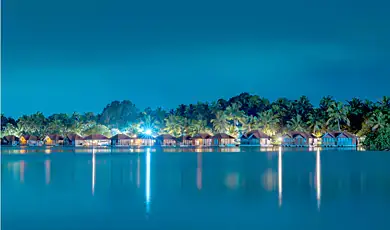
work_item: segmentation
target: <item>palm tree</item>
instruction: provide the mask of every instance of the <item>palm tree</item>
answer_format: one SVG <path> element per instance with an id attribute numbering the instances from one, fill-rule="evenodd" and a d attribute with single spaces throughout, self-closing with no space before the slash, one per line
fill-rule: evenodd
<path id="1" fill-rule="evenodd" d="M 225 133 L 227 131 L 228 125 L 226 114 L 222 111 L 218 111 L 215 115 L 215 118 L 210 120 L 213 125 L 213 128 L 216 133 Z"/>
<path id="2" fill-rule="evenodd" d="M 180 118 L 177 116 L 170 114 L 165 120 L 165 126 L 164 130 L 170 134 L 174 136 L 180 136 L 181 134 L 181 129 L 179 121 Z"/>
<path id="3" fill-rule="evenodd" d="M 390 97 L 386 96 L 383 96 L 383 98 L 378 103 L 379 106 L 377 106 L 383 109 L 388 110 L 390 109 Z"/>
<path id="4" fill-rule="evenodd" d="M 234 103 L 230 105 L 232 106 L 228 106 L 225 111 L 227 116 L 227 119 L 231 121 L 233 121 L 233 125 L 236 126 L 238 126 L 241 121 L 245 119 L 244 112 L 241 110 L 240 109 L 241 105 L 237 103 Z"/>
<path id="5" fill-rule="evenodd" d="M 190 123 L 189 129 L 189 133 L 190 135 L 194 135 L 198 133 L 209 132 L 209 130 L 207 126 L 207 121 L 205 120 L 192 120 Z"/>
<path id="6" fill-rule="evenodd" d="M 272 109 L 270 109 L 268 110 L 257 114 L 258 116 L 259 126 L 262 127 L 264 133 L 271 136 L 275 135 L 276 129 L 277 129 L 277 125 L 279 122 L 280 121 L 278 117 L 273 113 Z"/>
<path id="7" fill-rule="evenodd" d="M 289 121 L 287 121 L 287 126 L 289 130 L 294 131 L 304 132 L 306 131 L 306 127 L 305 124 L 302 119 L 302 116 L 298 114 L 297 116 L 293 118 Z"/>
<path id="8" fill-rule="evenodd" d="M 311 131 L 315 134 L 321 130 L 325 128 L 325 123 L 322 116 L 321 115 L 320 111 L 316 110 L 313 111 L 313 112 L 309 114 L 309 117 L 307 123 L 306 123 L 309 127 Z"/>
<path id="9" fill-rule="evenodd" d="M 385 126 L 389 124 L 389 116 L 383 113 L 382 111 L 376 110 L 376 111 L 372 113 L 370 117 L 369 117 L 367 121 L 367 125 L 374 131 L 380 128 L 384 128 Z"/>
<path id="10" fill-rule="evenodd" d="M 340 102 L 332 102 L 327 110 L 328 115 L 329 119 L 328 119 L 326 124 L 328 125 L 331 124 L 337 124 L 338 131 L 341 131 L 340 123 L 343 122 L 345 122 L 349 127 L 350 123 L 350 122 L 347 115 L 348 113 L 348 109 Z"/>
<path id="11" fill-rule="evenodd" d="M 259 123 L 257 117 L 255 116 L 249 115 L 251 116 L 247 116 L 245 120 L 242 124 L 242 126 L 241 128 L 244 133 L 246 133 L 256 129 L 259 128 Z"/>

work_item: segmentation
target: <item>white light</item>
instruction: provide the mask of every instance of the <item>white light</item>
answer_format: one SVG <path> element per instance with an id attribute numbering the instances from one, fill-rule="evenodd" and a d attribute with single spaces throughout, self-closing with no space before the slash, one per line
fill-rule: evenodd
<path id="1" fill-rule="evenodd" d="M 149 212 L 150 204 L 150 163 L 151 159 L 150 154 L 150 150 L 148 147 L 146 154 L 146 190 L 145 194 L 146 200 L 146 209 L 147 213 Z"/>
<path id="2" fill-rule="evenodd" d="M 151 135 L 152 134 L 152 130 L 151 129 L 147 129 L 146 131 L 145 129 L 145 134 L 147 135 Z"/>
<path id="3" fill-rule="evenodd" d="M 318 147 L 317 151 L 316 168 L 316 173 L 317 195 L 317 203 L 318 209 L 320 208 L 321 194 L 321 166 L 320 151 Z"/>
<path id="4" fill-rule="evenodd" d="M 278 163 L 278 188 L 279 192 L 278 190 L 279 196 L 279 206 L 281 206 L 282 202 L 282 148 L 280 147 L 279 146 Z"/>
<path id="5" fill-rule="evenodd" d="M 282 138 L 282 137 L 279 137 L 278 139 L 281 143 L 283 139 Z"/>
<path id="6" fill-rule="evenodd" d="M 93 149 L 92 158 L 92 195 L 94 195 L 95 187 L 95 179 L 96 169 L 95 170 L 96 165 L 95 167 L 96 162 L 95 157 L 95 149 Z"/>

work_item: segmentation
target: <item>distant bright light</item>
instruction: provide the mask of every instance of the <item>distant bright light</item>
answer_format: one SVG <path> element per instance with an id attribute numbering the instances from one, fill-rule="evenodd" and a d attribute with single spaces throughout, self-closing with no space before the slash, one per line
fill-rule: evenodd
<path id="1" fill-rule="evenodd" d="M 283 139 L 282 138 L 282 137 L 279 137 L 278 139 L 281 143 Z"/>
<path id="2" fill-rule="evenodd" d="M 146 131 L 145 129 L 145 134 L 147 135 L 151 135 L 152 134 L 152 130 L 151 129 L 147 129 Z"/>

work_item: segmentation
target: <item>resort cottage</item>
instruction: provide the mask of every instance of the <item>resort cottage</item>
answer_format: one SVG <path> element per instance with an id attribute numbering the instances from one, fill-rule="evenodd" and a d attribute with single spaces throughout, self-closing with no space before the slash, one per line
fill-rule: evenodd
<path id="1" fill-rule="evenodd" d="M 175 146 L 177 143 L 176 138 L 173 136 L 169 134 L 163 134 L 156 137 L 156 145 L 163 146 Z"/>
<path id="2" fill-rule="evenodd" d="M 253 130 L 249 132 L 241 137 L 241 145 L 261 146 L 263 146 L 267 147 L 272 146 L 271 144 L 271 140 L 270 136 L 267 135 L 259 130 Z"/>
<path id="3" fill-rule="evenodd" d="M 189 135 L 183 135 L 177 138 L 177 142 L 178 142 L 180 146 L 191 146 L 192 144 L 192 137 Z"/>
<path id="4" fill-rule="evenodd" d="M 73 146 L 83 146 L 84 144 L 84 138 L 79 135 L 72 133 L 74 134 L 67 134 L 64 140 L 64 144 L 66 145 Z"/>
<path id="5" fill-rule="evenodd" d="M 130 146 L 133 141 L 134 140 L 130 137 L 124 134 L 118 134 L 112 137 L 111 138 L 111 145 L 116 146 Z"/>
<path id="6" fill-rule="evenodd" d="M 357 136 L 354 135 L 345 131 L 341 131 L 343 132 L 329 132 L 324 134 L 321 139 L 321 146 L 326 147 L 353 147 L 357 146 Z"/>
<path id="7" fill-rule="evenodd" d="M 198 133 L 192 137 L 193 145 L 196 146 L 211 146 L 212 139 L 211 138 L 212 136 L 206 133 Z"/>
<path id="8" fill-rule="evenodd" d="M 155 142 L 155 140 L 152 136 L 148 135 L 141 134 L 135 137 L 132 145 L 141 146 L 153 146 Z"/>
<path id="9" fill-rule="evenodd" d="M 84 137 L 85 145 L 88 146 L 107 146 L 111 144 L 111 142 L 109 138 L 103 135 L 99 134 L 94 134 Z"/>
<path id="10" fill-rule="evenodd" d="M 215 146 L 223 146 L 230 145 L 234 144 L 234 140 L 235 138 L 231 136 L 224 133 L 219 133 L 210 138 L 212 139 L 212 145 Z"/>
<path id="11" fill-rule="evenodd" d="M 309 133 L 293 131 L 294 132 L 290 132 L 282 136 L 282 146 L 293 147 L 302 147 L 317 146 L 317 138 L 311 134 Z"/>
<path id="12" fill-rule="evenodd" d="M 55 134 L 51 135 L 49 135 L 45 136 L 44 140 L 43 140 L 45 144 L 46 145 L 50 146 L 54 146 L 63 145 L 64 143 L 64 138 L 62 136 Z"/>
<path id="13" fill-rule="evenodd" d="M 6 145 L 15 146 L 19 144 L 19 138 L 13 135 L 7 135 L 9 136 L 4 136 L 1 140 L 1 145 Z"/>
<path id="14" fill-rule="evenodd" d="M 39 141 L 40 141 L 38 137 L 37 136 L 29 135 L 24 135 L 20 137 L 19 140 L 20 145 L 36 146 L 40 145 Z"/>

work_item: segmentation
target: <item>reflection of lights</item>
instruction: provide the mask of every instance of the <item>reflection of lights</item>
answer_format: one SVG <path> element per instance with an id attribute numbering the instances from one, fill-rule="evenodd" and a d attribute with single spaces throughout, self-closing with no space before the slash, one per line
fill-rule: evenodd
<path id="1" fill-rule="evenodd" d="M 43 151 L 47 154 L 50 154 L 51 153 L 51 149 L 45 149 L 45 151 Z"/>
<path id="2" fill-rule="evenodd" d="M 321 150 L 317 149 L 316 164 L 316 178 L 317 196 L 317 202 L 318 208 L 320 208 L 321 192 L 321 166 L 320 151 Z"/>
<path id="3" fill-rule="evenodd" d="M 25 167 L 25 163 L 22 159 L 22 161 L 20 161 L 20 182 L 23 183 L 24 183 L 24 177 Z"/>
<path id="4" fill-rule="evenodd" d="M 95 187 L 95 175 L 96 171 L 95 166 L 96 161 L 95 158 L 95 149 L 93 149 L 92 158 L 92 195 L 94 195 Z"/>
<path id="5" fill-rule="evenodd" d="M 234 189 L 238 188 L 239 184 L 239 174 L 237 173 L 231 173 L 229 174 L 228 174 L 225 180 L 225 185 L 230 188 L 233 189 Z"/>
<path id="6" fill-rule="evenodd" d="M 268 191 L 272 191 L 276 184 L 276 176 L 274 172 L 272 172 L 272 169 L 267 169 L 265 173 L 264 173 L 262 177 L 262 181 L 264 189 Z"/>
<path id="7" fill-rule="evenodd" d="M 146 199 L 146 211 L 149 212 L 150 204 L 150 164 L 151 158 L 150 154 L 150 150 L 148 147 L 146 154 L 146 195 L 145 193 Z"/>
<path id="8" fill-rule="evenodd" d="M 137 165 L 137 188 L 141 187 L 140 186 L 140 158 L 138 154 Z"/>
<path id="9" fill-rule="evenodd" d="M 198 153 L 197 156 L 197 187 L 200 191 L 202 188 L 202 153 Z"/>
<path id="10" fill-rule="evenodd" d="M 282 202 L 282 149 L 283 148 L 279 147 L 278 166 L 278 186 L 279 202 L 279 206 L 281 206 Z"/>
<path id="11" fill-rule="evenodd" d="M 50 180 L 51 174 L 50 176 L 51 166 L 51 161 L 49 160 L 45 160 L 45 180 L 46 184 L 50 184 Z"/>

